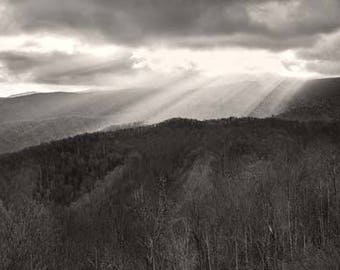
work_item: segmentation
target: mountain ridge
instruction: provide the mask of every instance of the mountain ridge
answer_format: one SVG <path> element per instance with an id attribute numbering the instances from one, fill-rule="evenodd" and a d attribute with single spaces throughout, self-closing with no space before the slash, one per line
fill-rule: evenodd
<path id="1" fill-rule="evenodd" d="M 276 117 L 288 120 L 309 121 L 317 120 L 332 121 L 340 120 L 340 78 L 328 78 L 330 79 L 311 80 L 303 83 L 296 80 L 283 80 L 268 84 L 258 81 L 247 81 L 238 83 L 210 82 L 203 86 L 191 89 L 170 88 L 158 89 L 130 89 L 115 91 L 76 93 L 57 92 L 53 93 L 42 93 L 10 99 L 0 99 L 0 122 L 3 126 L 1 131 L 0 153 L 19 150 L 24 147 L 51 140 L 77 135 L 86 132 L 98 131 L 107 129 L 111 126 L 115 129 L 120 126 L 125 127 L 134 123 L 147 124 L 155 123 L 174 117 L 194 118 L 202 120 L 224 118 L 230 116 L 243 117 L 247 116 L 264 118 L 269 117 Z M 41 123 L 45 121 L 50 121 L 50 125 L 45 125 L 46 131 L 42 130 Z M 28 120 L 31 124 L 28 129 L 24 131 Z M 22 137 L 23 131 L 27 136 L 27 141 Z M 54 127 L 61 132 L 55 135 Z M 63 119 L 70 119 L 64 124 Z M 49 136 L 42 135 L 45 133 L 50 134 Z M 90 119 L 85 121 L 79 119 Z"/>

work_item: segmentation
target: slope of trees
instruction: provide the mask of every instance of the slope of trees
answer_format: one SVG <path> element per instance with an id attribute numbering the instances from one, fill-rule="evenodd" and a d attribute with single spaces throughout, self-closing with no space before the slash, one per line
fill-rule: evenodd
<path id="1" fill-rule="evenodd" d="M 0 157 L 0 238 L 1 248 L 0 263 L 4 269 L 223 269 L 340 269 L 340 124 L 315 122 L 302 123 L 273 119 L 230 119 L 204 121 L 173 119 L 154 126 L 136 128 L 104 133 L 88 134 L 35 147 Z"/>

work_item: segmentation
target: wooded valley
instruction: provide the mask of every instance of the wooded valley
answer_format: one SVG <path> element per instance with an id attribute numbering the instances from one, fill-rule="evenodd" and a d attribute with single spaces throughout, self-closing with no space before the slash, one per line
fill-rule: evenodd
<path id="1" fill-rule="evenodd" d="M 226 269 L 293 269 L 340 269 L 340 122 L 303 122 L 287 121 L 276 119 L 230 118 L 218 120 L 201 121 L 184 119 L 172 119 L 156 125 L 132 128 L 111 132 L 87 134 L 26 149 L 17 153 L 2 155 L 0 161 L 0 263 L 4 269 L 174 269 L 205 269 L 209 270 Z"/>

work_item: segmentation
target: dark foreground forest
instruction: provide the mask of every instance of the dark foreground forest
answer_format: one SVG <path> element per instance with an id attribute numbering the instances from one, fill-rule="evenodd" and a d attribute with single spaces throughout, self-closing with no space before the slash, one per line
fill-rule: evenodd
<path id="1" fill-rule="evenodd" d="M 27 149 L 17 153 L 0 156 L 0 261 L 1 269 L 41 270 L 46 269 L 74 270 L 183 269 L 204 269 L 211 270 L 226 269 L 339 270 L 340 257 L 340 122 L 307 122 L 303 123 L 275 119 L 231 118 L 221 120 L 201 121 L 178 119 L 170 120 L 157 125 L 103 133 L 88 134 Z"/>

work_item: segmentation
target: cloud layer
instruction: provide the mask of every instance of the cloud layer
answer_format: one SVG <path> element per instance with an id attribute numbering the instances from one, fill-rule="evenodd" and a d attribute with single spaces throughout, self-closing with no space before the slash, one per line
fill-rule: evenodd
<path id="1" fill-rule="evenodd" d="M 138 71 L 134 67 L 135 61 L 131 58 L 131 54 L 126 54 L 117 55 L 108 59 L 96 58 L 81 54 L 67 54 L 58 52 L 46 53 L 36 53 L 0 52 L 0 61 L 6 66 L 8 76 L 16 77 L 17 80 L 48 84 L 64 84 L 68 85 L 77 84 L 83 85 L 100 84 L 104 76 L 113 74 L 116 76 L 127 74 L 133 74 Z"/>
<path id="2" fill-rule="evenodd" d="M 340 3 L 336 0 L 285 0 L 277 1 L 255 0 L 171 0 L 99 0 L 11 0 L 8 4 L 14 21 L 19 31 L 52 31 L 76 34 L 95 39 L 101 38 L 110 40 L 119 44 L 140 45 L 141 43 L 166 42 L 182 45 L 195 46 L 212 46 L 228 44 L 246 46 L 257 46 L 273 49 L 303 46 L 318 34 L 331 32 L 339 28 Z"/>
<path id="3" fill-rule="evenodd" d="M 0 0 L 0 81 L 10 81 L 65 85 L 95 85 L 112 82 L 112 78 L 127 76 L 133 77 L 149 71 L 156 72 L 163 69 L 170 73 L 181 69 L 186 72 L 191 69 L 197 72 L 219 65 L 221 72 L 232 72 L 232 65 L 239 72 L 252 70 L 282 72 L 302 74 L 340 75 L 340 44 L 340 1 L 335 0 L 189 0 L 5 0 Z M 215 60 L 207 60 L 206 53 L 211 53 Z M 141 48 L 148 52 L 135 57 Z M 249 56 L 249 64 L 245 64 L 244 55 Z M 120 48 L 111 50 L 111 46 Z M 150 70 L 155 67 L 160 70 Z"/>

